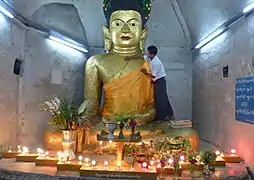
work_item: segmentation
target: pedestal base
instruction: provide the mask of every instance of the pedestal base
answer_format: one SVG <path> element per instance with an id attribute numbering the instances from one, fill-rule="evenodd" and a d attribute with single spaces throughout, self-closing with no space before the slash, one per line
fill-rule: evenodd
<path id="1" fill-rule="evenodd" d="M 3 152 L 2 154 L 2 158 L 11 159 L 12 158 L 16 158 L 18 154 L 19 155 L 21 153 L 17 152 Z"/>
<path id="2" fill-rule="evenodd" d="M 161 169 L 161 173 L 165 174 L 166 175 L 175 175 L 174 168 L 172 167 L 166 167 Z M 181 168 L 180 167 L 177 171 L 177 175 L 180 176 L 181 176 L 182 172 L 183 169 Z"/>
<path id="3" fill-rule="evenodd" d="M 75 162 L 66 163 L 68 162 L 65 163 L 61 162 L 58 162 L 57 165 L 57 170 L 60 171 L 80 171 L 80 169 L 82 166 L 83 165 Z"/>
<path id="4" fill-rule="evenodd" d="M 91 177 L 103 178 L 126 179 L 142 179 L 157 180 L 157 176 L 158 176 L 157 172 L 154 170 L 142 170 L 139 166 L 135 167 L 135 171 L 131 171 L 130 168 L 128 168 L 122 167 L 121 170 L 118 170 L 116 166 L 109 166 L 106 170 L 103 165 L 99 165 L 95 167 L 90 167 L 82 166 L 80 170 L 80 176 Z"/>
<path id="5" fill-rule="evenodd" d="M 16 156 L 16 161 L 19 162 L 35 162 L 36 160 L 37 157 L 38 159 L 38 155 L 36 154 L 28 154 L 26 155 L 20 154 Z"/>
<path id="6" fill-rule="evenodd" d="M 221 167 L 225 167 L 226 165 L 226 161 L 223 159 L 219 159 L 221 160 L 217 160 L 214 162 L 209 164 L 212 166 Z"/>
<path id="7" fill-rule="evenodd" d="M 37 166 L 57 166 L 58 160 L 57 158 L 50 157 L 46 158 L 48 157 L 42 158 L 44 157 L 38 157 L 37 159 L 36 157 L 35 164 Z"/>
<path id="8" fill-rule="evenodd" d="M 238 156 L 226 156 L 222 157 L 226 162 L 227 163 L 240 163 L 241 162 L 241 158 Z"/>
<path id="9" fill-rule="evenodd" d="M 131 165 L 123 160 L 121 162 L 121 167 L 127 168 L 131 168 Z M 118 165 L 117 160 L 113 160 L 115 161 L 110 162 L 110 166 L 117 167 Z"/>
<path id="10" fill-rule="evenodd" d="M 197 171 L 203 171 L 204 169 L 204 164 L 195 164 L 194 166 L 194 170 Z M 189 163 L 182 163 L 181 166 L 182 169 L 185 170 L 190 170 L 191 168 L 191 164 Z"/>

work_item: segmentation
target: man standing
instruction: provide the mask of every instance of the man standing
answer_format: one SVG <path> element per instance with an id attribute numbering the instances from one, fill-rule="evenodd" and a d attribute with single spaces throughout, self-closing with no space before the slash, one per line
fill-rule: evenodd
<path id="1" fill-rule="evenodd" d="M 152 82 L 154 85 L 154 100 L 156 112 L 156 119 L 157 121 L 166 120 L 172 120 L 174 119 L 174 115 L 173 110 L 168 98 L 167 94 L 166 79 L 165 80 L 166 75 L 164 67 L 161 61 L 157 55 L 158 49 L 157 51 L 157 47 L 153 46 L 149 46 L 147 49 L 147 57 L 149 58 L 150 62 L 151 73 L 147 72 L 146 69 L 142 69 L 142 72 L 153 79 Z"/>

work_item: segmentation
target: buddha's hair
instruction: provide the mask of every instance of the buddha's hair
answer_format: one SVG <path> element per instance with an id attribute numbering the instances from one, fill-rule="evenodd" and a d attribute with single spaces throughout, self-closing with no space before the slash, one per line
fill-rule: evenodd
<path id="1" fill-rule="evenodd" d="M 111 15 L 116 11 L 123 10 L 133 10 L 139 12 L 141 16 L 142 20 L 142 27 L 144 28 L 147 21 L 150 16 L 151 8 L 151 0 L 104 0 L 103 5 L 104 14 L 107 21 L 107 25 L 109 26 L 110 20 Z"/>

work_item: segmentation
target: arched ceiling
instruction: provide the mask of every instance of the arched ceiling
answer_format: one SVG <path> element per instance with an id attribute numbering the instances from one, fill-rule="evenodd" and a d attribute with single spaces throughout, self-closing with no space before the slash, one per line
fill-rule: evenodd
<path id="1" fill-rule="evenodd" d="M 188 46 L 189 43 L 183 28 L 183 23 L 177 15 L 176 9 L 172 7 L 172 2 L 177 2 L 181 13 L 191 36 L 192 43 L 197 42 L 218 26 L 234 15 L 237 12 L 239 12 L 254 0 L 153 0 L 152 13 L 151 19 L 148 21 L 149 33 L 152 38 L 148 38 L 148 43 L 159 44 L 162 46 Z M 72 4 L 76 7 L 87 36 L 88 42 L 91 46 L 102 46 L 103 42 L 102 33 L 102 27 L 105 23 L 105 20 L 102 9 L 102 0 L 28 0 L 4 0 L 8 3 L 18 12 L 28 19 L 32 19 L 38 10 L 46 4 L 55 3 Z M 71 28 L 70 26 L 65 28 Z M 38 21 L 42 22 L 43 20 Z"/>
<path id="2" fill-rule="evenodd" d="M 248 4 L 254 1 L 254 0 L 177 0 L 178 3 L 182 14 L 185 20 L 191 35 L 192 42 L 196 42 L 201 40 L 202 39 L 211 32 L 217 27 L 226 21 L 237 13 L 241 12 Z"/>

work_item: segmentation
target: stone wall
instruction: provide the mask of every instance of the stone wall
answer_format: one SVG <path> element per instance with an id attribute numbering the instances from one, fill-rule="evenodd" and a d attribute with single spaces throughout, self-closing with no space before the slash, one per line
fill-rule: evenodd
<path id="1" fill-rule="evenodd" d="M 19 87 L 19 79 L 13 73 L 13 66 L 16 58 L 22 59 L 23 57 L 24 36 L 25 30 L 24 28 L 14 21 L 9 23 L 9 19 L 4 16 L 0 13 L 0 129 L 1 127 L 0 134 L 0 144 L 5 144 L 6 149 L 8 145 L 14 145 L 17 143 L 18 123 L 17 125 L 18 119 L 18 101 L 19 95 L 18 91 Z"/>
<path id="2" fill-rule="evenodd" d="M 253 156 L 254 146 L 253 140 L 254 134 L 254 125 L 243 123 L 235 120 L 235 79 L 241 77 L 250 76 L 254 74 L 253 64 L 254 56 L 254 15 L 252 15 L 239 21 L 235 24 L 227 31 L 222 35 L 210 43 L 203 47 L 200 51 L 195 54 L 195 60 L 193 70 L 193 117 L 194 125 L 200 134 L 201 138 L 214 144 L 227 152 L 229 152 L 231 148 L 235 148 L 240 156 L 244 159 L 246 163 L 250 165 L 254 168 Z M 228 78 L 223 78 L 223 66 L 229 66 L 229 74 Z"/>

